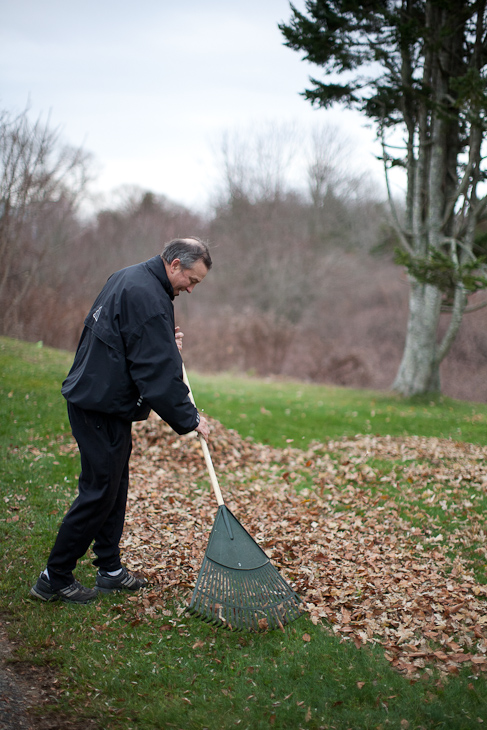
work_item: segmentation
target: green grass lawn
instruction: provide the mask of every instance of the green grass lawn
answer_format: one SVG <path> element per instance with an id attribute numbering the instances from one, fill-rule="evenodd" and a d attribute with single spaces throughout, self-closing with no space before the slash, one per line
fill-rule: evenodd
<path id="1" fill-rule="evenodd" d="M 37 603 L 29 598 L 29 589 L 45 562 L 60 519 L 76 493 L 77 457 L 66 448 L 70 438 L 65 406 L 59 388 L 72 360 L 71 354 L 0 338 L 0 444 L 2 464 L 0 492 L 0 538 L 1 542 L 0 607 L 2 622 L 19 647 L 13 660 L 53 666 L 59 692 L 38 713 L 96 719 L 99 728 L 145 730 L 180 728 L 187 730 L 242 728 L 369 730 L 437 728 L 467 730 L 487 724 L 487 684 L 484 676 L 473 675 L 470 667 L 446 678 L 433 669 L 412 680 L 393 671 L 378 647 L 367 645 L 357 650 L 352 642 L 342 643 L 327 626 L 315 626 L 304 616 L 281 632 L 255 635 L 218 630 L 182 613 L 179 606 L 169 602 L 149 620 L 141 621 L 131 607 L 130 596 L 109 596 L 90 606 Z M 390 394 L 225 376 L 203 376 L 189 372 L 197 405 L 226 426 L 273 446 L 301 445 L 359 434 L 412 434 L 486 443 L 487 405 L 463 403 L 443 398 L 404 401 Z M 76 576 L 90 586 L 94 581 L 89 556 L 80 565 Z M 387 475 L 393 467 L 386 462 L 375 467 Z"/>
<path id="2" fill-rule="evenodd" d="M 191 374 L 192 385 L 199 407 L 228 427 L 235 429 L 244 436 L 250 436 L 260 442 L 282 447 L 292 438 L 295 446 L 305 446 L 312 440 L 324 441 L 360 433 L 397 436 L 414 435 L 442 437 L 482 444 L 487 444 L 487 404 L 461 402 L 441 396 L 430 396 L 405 399 L 390 393 L 306 384 L 295 381 L 270 379 L 266 380 L 226 375 L 202 376 Z"/>

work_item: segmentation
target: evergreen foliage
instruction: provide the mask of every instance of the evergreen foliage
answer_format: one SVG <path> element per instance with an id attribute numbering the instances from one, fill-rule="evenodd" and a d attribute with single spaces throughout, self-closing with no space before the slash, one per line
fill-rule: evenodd
<path id="1" fill-rule="evenodd" d="M 458 332 L 469 294 L 487 286 L 483 253 L 475 243 L 475 237 L 486 214 L 487 200 L 480 185 L 486 181 L 484 147 L 487 124 L 487 18 L 486 1 L 438 0 L 367 0 L 360 2 L 345 0 L 307 0 L 304 14 L 292 6 L 291 22 L 279 25 L 289 47 L 305 53 L 304 59 L 322 68 L 324 79 L 310 78 L 311 84 L 302 94 L 310 103 L 326 108 L 338 103 L 359 111 L 374 122 L 382 144 L 384 169 L 388 183 L 391 168 L 400 166 L 405 169 L 407 182 L 405 217 L 400 221 L 391 198 L 393 217 L 403 253 L 397 260 L 406 265 L 416 284 L 411 287 L 410 323 L 403 362 L 396 381 L 399 391 L 410 394 L 438 386 L 437 371 Z M 427 363 L 423 357 L 422 374 L 404 364 L 421 361 L 413 353 L 425 339 L 437 340 L 438 320 L 430 313 L 440 310 L 436 300 L 443 297 L 443 304 L 451 305 L 452 319 L 445 339 L 430 350 Z M 433 287 L 435 292 L 425 293 L 424 287 Z"/>

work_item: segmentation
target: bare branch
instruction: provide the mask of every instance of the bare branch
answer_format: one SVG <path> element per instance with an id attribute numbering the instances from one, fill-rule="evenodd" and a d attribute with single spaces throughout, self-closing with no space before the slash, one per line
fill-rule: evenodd
<path id="1" fill-rule="evenodd" d="M 3 262 L 0 280 L 0 297 L 3 301 L 2 321 L 7 322 L 33 280 L 39 273 L 40 265 L 57 246 L 60 239 L 56 231 L 62 221 L 73 215 L 88 180 L 89 155 L 81 149 L 74 149 L 61 144 L 58 131 L 50 128 L 49 123 L 29 122 L 27 110 L 14 118 L 6 112 L 0 113 L 0 258 Z"/>
<path id="2" fill-rule="evenodd" d="M 391 191 L 389 173 L 387 165 L 387 160 L 388 156 L 386 152 L 386 145 L 383 130 L 381 133 L 381 142 L 383 153 L 384 170 L 388 200 L 393 218 L 394 222 L 394 228 L 398 234 L 401 246 L 412 256 L 414 252 L 408 240 L 407 234 L 403 229 L 400 223 L 393 197 Z"/>

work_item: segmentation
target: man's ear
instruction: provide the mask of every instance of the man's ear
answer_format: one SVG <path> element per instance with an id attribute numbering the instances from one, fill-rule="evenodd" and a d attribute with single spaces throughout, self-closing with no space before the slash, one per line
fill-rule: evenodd
<path id="1" fill-rule="evenodd" d="M 173 260 L 170 265 L 170 269 L 172 273 L 179 271 L 181 268 L 181 266 L 180 259 L 177 258 Z"/>

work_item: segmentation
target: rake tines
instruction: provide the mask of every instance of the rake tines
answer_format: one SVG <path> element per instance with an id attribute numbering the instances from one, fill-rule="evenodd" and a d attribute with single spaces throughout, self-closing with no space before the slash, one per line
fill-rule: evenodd
<path id="1" fill-rule="evenodd" d="M 280 628 L 301 616 L 301 600 L 282 577 L 264 553 L 229 510 L 224 506 L 220 506 L 209 541 L 207 550 L 190 603 L 189 612 L 208 622 L 235 630 L 257 631 Z"/>

